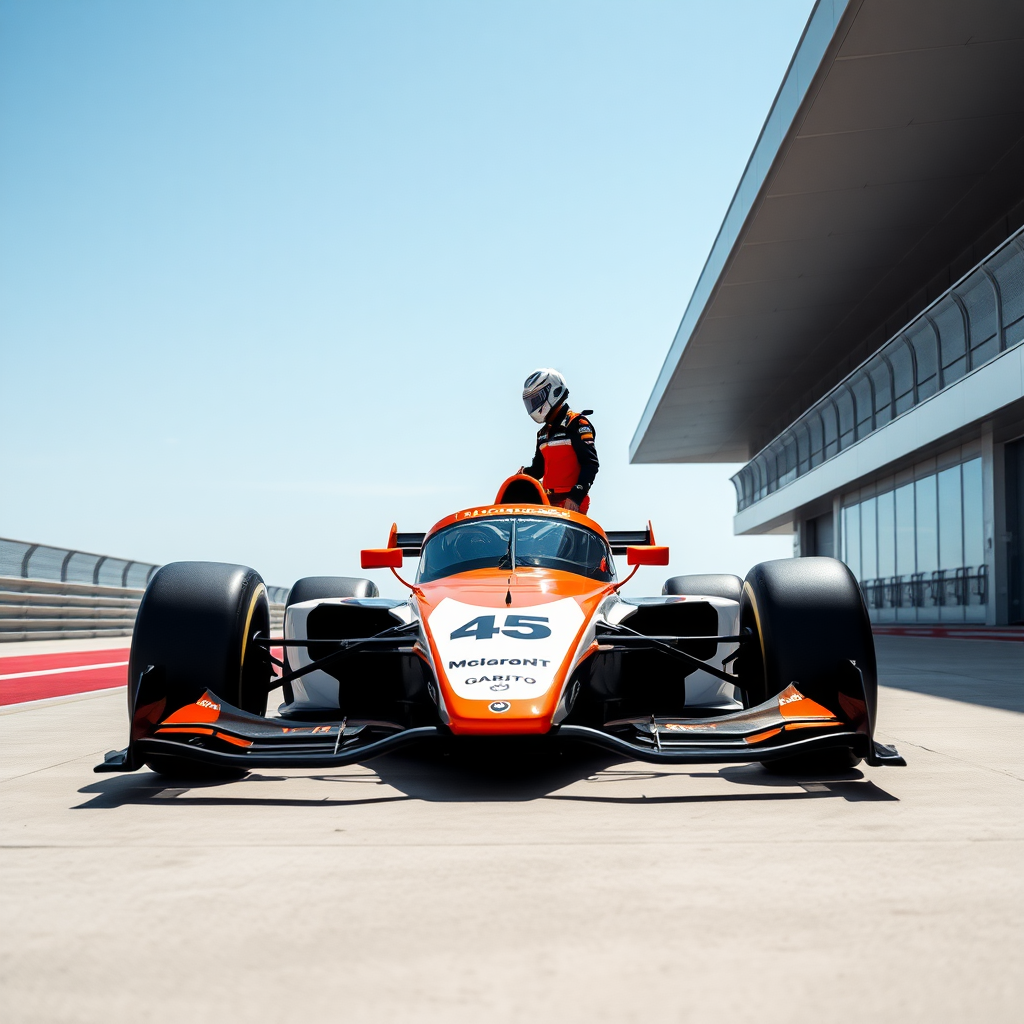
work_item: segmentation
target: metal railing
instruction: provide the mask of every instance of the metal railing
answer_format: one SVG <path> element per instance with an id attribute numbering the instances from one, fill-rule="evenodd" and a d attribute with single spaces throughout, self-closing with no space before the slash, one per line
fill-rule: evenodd
<path id="1" fill-rule="evenodd" d="M 0 538 L 0 576 L 137 589 L 144 589 L 159 566 L 152 564 L 45 545 Z"/>
<path id="2" fill-rule="evenodd" d="M 40 640 L 126 636 L 131 634 L 143 593 L 159 565 L 22 541 L 0 538 L 0 641 L 36 639 Z M 290 587 L 268 586 L 272 630 L 282 628 L 285 605 Z"/>
<path id="3" fill-rule="evenodd" d="M 888 608 L 930 608 L 954 606 L 985 606 L 988 596 L 988 584 L 987 565 L 963 567 L 952 570 L 941 570 L 867 580 L 860 583 L 868 609 L 873 610 Z"/>
<path id="4" fill-rule="evenodd" d="M 1019 230 L 935 301 L 763 449 L 732 478 L 737 494 L 737 510 L 741 511 L 840 453 L 1011 347 L 1024 341 L 1024 228 Z"/>

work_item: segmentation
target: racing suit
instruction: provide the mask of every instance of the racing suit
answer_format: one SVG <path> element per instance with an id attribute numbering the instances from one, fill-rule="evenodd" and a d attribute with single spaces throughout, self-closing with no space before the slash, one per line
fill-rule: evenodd
<path id="1" fill-rule="evenodd" d="M 591 410 L 575 414 L 565 405 L 538 431 L 536 450 L 532 463 L 523 469 L 524 473 L 540 481 L 552 505 L 564 506 L 565 500 L 571 500 L 580 506 L 580 511 L 586 513 L 590 505 L 589 492 L 600 467 L 595 445 L 595 429 L 587 417 Z"/>

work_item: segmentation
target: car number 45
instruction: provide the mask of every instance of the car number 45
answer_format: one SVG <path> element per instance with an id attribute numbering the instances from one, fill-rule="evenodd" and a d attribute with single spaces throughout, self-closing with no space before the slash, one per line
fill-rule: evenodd
<path id="1" fill-rule="evenodd" d="M 547 638 L 551 633 L 547 617 L 507 614 L 502 627 L 496 626 L 496 616 L 490 615 L 479 616 L 459 627 L 450 634 L 450 639 L 471 638 L 478 640 L 489 640 L 499 633 L 512 638 L 531 640 Z"/>

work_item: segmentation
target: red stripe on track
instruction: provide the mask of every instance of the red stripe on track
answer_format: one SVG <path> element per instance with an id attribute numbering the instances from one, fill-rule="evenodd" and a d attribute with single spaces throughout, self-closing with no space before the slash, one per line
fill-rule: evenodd
<path id="1" fill-rule="evenodd" d="M 18 672 L 82 666 L 128 660 L 130 648 L 127 646 L 111 649 L 70 652 L 56 652 L 43 654 L 8 656 L 4 649 L 0 646 L 0 675 Z M 16 643 L 7 646 L 16 648 Z"/>
<path id="2" fill-rule="evenodd" d="M 122 648 L 73 652 L 57 652 L 46 654 L 6 657 L 0 650 L 0 676 L 26 672 L 37 672 L 58 669 L 74 669 L 49 675 L 38 675 L 12 679 L 0 679 L 0 705 L 7 705 L 127 685 L 127 664 L 101 668 L 90 668 L 89 665 L 106 665 L 128 661 L 129 647 Z"/>
<path id="3" fill-rule="evenodd" d="M 116 649 L 9 656 L 0 649 L 0 676 L 29 672 L 43 672 L 56 669 L 72 669 L 81 671 L 63 671 L 49 675 L 38 675 L 15 679 L 0 679 L 0 706 L 127 685 L 127 664 L 110 667 L 110 663 L 128 662 L 130 647 Z M 274 647 L 270 649 L 274 656 L 283 659 L 283 649 Z M 90 669 L 89 665 L 103 665 L 108 667 Z M 275 675 L 282 671 L 274 666 Z"/>

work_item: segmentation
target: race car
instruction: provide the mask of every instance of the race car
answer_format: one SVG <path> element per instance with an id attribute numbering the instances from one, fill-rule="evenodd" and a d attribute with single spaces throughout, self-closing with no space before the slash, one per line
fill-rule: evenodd
<path id="1" fill-rule="evenodd" d="M 817 556 L 757 564 L 744 579 L 727 574 L 672 577 L 658 597 L 626 598 L 620 590 L 641 565 L 668 565 L 669 549 L 655 543 L 653 529 L 609 533 L 587 515 L 551 505 L 535 479 L 519 474 L 505 481 L 492 504 L 455 511 L 423 534 L 390 532 L 386 547 L 361 551 L 363 569 L 389 569 L 409 594 L 403 599 L 383 599 L 370 579 L 308 576 L 290 589 L 282 636 L 272 636 L 266 586 L 254 569 L 221 563 L 179 562 L 163 566 L 152 578 L 140 605 L 129 661 L 128 747 L 108 753 L 96 772 L 150 769 L 173 776 L 237 776 L 252 768 L 344 766 L 425 741 L 458 744 L 473 736 L 506 743 L 522 737 L 592 744 L 623 758 L 658 763 L 755 762 L 786 771 L 846 770 L 863 760 L 872 765 L 905 764 L 896 750 L 874 740 L 877 701 L 876 664 L 870 625 L 858 583 L 842 561 Z M 266 717 L 268 694 L 280 687 L 285 697 L 275 717 Z M 633 571 L 620 581 L 613 556 L 624 554 Z M 412 582 L 399 573 L 406 557 L 419 557 Z"/>

